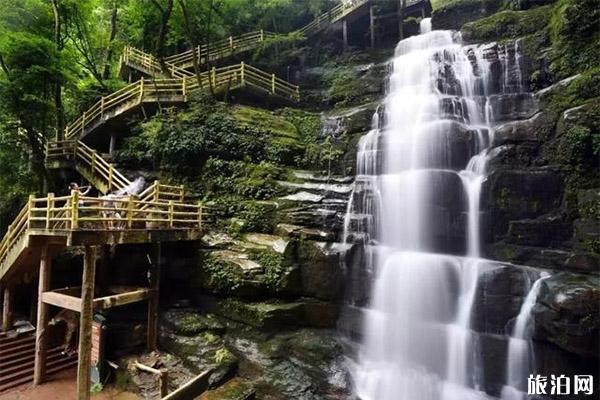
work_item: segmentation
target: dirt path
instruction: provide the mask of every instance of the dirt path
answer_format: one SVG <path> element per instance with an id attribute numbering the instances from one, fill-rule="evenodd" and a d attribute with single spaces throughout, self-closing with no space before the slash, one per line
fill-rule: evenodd
<path id="1" fill-rule="evenodd" d="M 0 400 L 62 400 L 75 399 L 76 395 L 76 369 L 72 369 L 53 375 L 50 381 L 38 387 L 33 387 L 30 385 L 25 385 L 0 395 Z M 132 393 L 126 392 L 110 387 L 108 387 L 98 394 L 91 395 L 93 400 L 138 400 L 142 398 Z"/>

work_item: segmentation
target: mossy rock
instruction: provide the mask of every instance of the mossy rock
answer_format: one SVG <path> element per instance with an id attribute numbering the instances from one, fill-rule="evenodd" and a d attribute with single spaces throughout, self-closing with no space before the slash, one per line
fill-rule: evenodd
<path id="1" fill-rule="evenodd" d="M 535 338 L 539 340 L 545 340 L 553 343 L 565 350 L 586 357 L 598 357 L 600 342 L 600 320 L 597 306 L 600 302 L 600 277 L 595 276 L 565 273 L 559 273 L 543 281 L 535 308 L 533 313 L 535 321 Z"/>
<path id="2" fill-rule="evenodd" d="M 505 10 L 485 18 L 470 22 L 464 25 L 461 30 L 464 39 L 471 42 L 482 42 L 497 41 L 517 38 L 543 30 L 550 21 L 552 6 L 544 6 L 522 11 Z"/>
<path id="3" fill-rule="evenodd" d="M 255 390 L 251 382 L 240 378 L 233 378 L 218 388 L 213 390 L 210 390 L 200 396 L 198 400 L 251 400 L 255 398 Z"/>
<path id="4" fill-rule="evenodd" d="M 502 7 L 502 2 L 497 0 L 453 0 L 446 2 L 438 8 L 434 8 L 432 15 L 432 25 L 434 29 L 451 29 L 458 30 L 466 23 L 472 21 L 488 16 L 498 11 Z"/>
<path id="5" fill-rule="evenodd" d="M 170 326 L 175 333 L 185 336 L 193 336 L 208 331 L 217 334 L 224 333 L 225 329 L 224 325 L 220 323 L 216 317 L 212 314 L 201 313 L 188 310 L 169 310 L 161 314 L 161 318 L 162 322 Z"/>
<path id="6" fill-rule="evenodd" d="M 224 317 L 239 322 L 267 331 L 298 327 L 312 327 L 329 328 L 334 326 L 337 319 L 338 310 L 336 306 L 328 303 L 312 300 L 302 300 L 291 302 L 272 301 L 266 302 L 244 302 L 233 299 L 226 299 L 219 304 L 218 313 Z"/>

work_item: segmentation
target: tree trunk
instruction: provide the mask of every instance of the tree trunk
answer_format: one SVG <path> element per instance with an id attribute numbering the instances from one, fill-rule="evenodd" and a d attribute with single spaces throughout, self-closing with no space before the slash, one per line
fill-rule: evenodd
<path id="1" fill-rule="evenodd" d="M 169 75 L 168 68 L 164 60 L 164 48 L 167 32 L 168 34 L 168 23 L 172 12 L 173 6 L 173 0 L 167 0 L 165 9 L 161 6 L 158 0 L 152 0 L 152 2 L 159 11 L 160 13 L 160 23 L 158 35 L 155 46 L 155 53 L 157 57 L 163 73 Z"/>
<path id="2" fill-rule="evenodd" d="M 54 99 L 56 111 L 56 136 L 57 140 L 62 140 L 64 136 L 64 113 L 62 99 L 62 83 L 60 77 L 56 77 L 56 80 L 54 92 Z M 61 39 L 61 19 L 58 0 L 51 0 L 54 17 L 54 38 L 58 52 L 62 52 L 63 45 Z"/>
<path id="3" fill-rule="evenodd" d="M 184 19 L 184 26 L 188 43 L 192 50 L 192 61 L 194 70 L 197 80 L 199 87 L 203 88 L 199 63 L 198 59 L 198 55 L 196 52 L 196 45 L 193 36 L 191 21 L 188 9 L 185 3 L 185 0 L 177 0 L 181 8 Z"/>
<path id="4" fill-rule="evenodd" d="M 110 75 L 110 69 L 113 55 L 114 51 L 113 46 L 117 31 L 118 4 L 117 0 L 113 1 L 113 6 L 111 14 L 111 27 L 108 46 L 107 50 L 106 55 L 105 63 L 103 72 L 102 77 L 105 80 L 109 79 Z"/>
<path id="5" fill-rule="evenodd" d="M 214 6 L 214 0 L 210 0 L 209 9 L 208 13 L 206 26 L 205 30 L 206 52 L 206 70 L 209 75 L 209 86 L 211 95 L 214 96 L 215 94 L 215 89 L 212 81 L 210 77 L 211 64 L 209 56 L 210 50 L 210 30 L 212 23 L 212 14 Z"/>

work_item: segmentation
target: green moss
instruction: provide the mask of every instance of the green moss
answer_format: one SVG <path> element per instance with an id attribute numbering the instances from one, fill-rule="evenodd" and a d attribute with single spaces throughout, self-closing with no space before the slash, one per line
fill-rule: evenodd
<path id="1" fill-rule="evenodd" d="M 549 21 L 552 11 L 552 6 L 545 6 L 523 11 L 516 11 L 508 10 L 500 12 L 488 17 L 472 22 L 466 24 L 461 28 L 465 39 L 471 41 L 495 41 L 507 39 L 512 39 L 537 32 L 545 28 Z"/>
<path id="2" fill-rule="evenodd" d="M 200 279 L 199 286 L 215 291 L 225 293 L 231 293 L 240 287 L 242 280 L 239 269 L 237 266 L 228 263 L 211 253 L 206 253 L 202 258 L 201 271 L 197 278 Z"/>
<path id="3" fill-rule="evenodd" d="M 435 29 L 460 29 L 466 23 L 492 14 L 504 8 L 504 2 L 496 0 L 451 0 L 442 2 L 438 1 L 435 5 L 432 17 L 432 24 Z"/>
<path id="4" fill-rule="evenodd" d="M 600 30 L 597 25 L 600 18 L 600 9 L 596 0 L 560 0 L 555 7 L 549 25 L 553 44 L 554 60 L 551 67 L 554 73 L 559 77 L 565 77 L 600 65 Z"/>
<path id="5" fill-rule="evenodd" d="M 263 279 L 268 288 L 276 292 L 280 291 L 286 282 L 288 268 L 284 263 L 284 257 L 280 253 L 267 249 L 264 250 L 260 249 L 251 249 L 249 252 L 250 259 L 254 260 L 264 268 L 264 275 Z"/>
<path id="6" fill-rule="evenodd" d="M 254 107 L 236 105 L 232 107 L 232 113 L 234 117 L 240 123 L 248 126 L 257 127 L 267 130 L 269 130 L 276 135 L 292 138 L 298 138 L 299 134 L 298 129 L 295 125 L 281 116 L 271 111 Z"/>

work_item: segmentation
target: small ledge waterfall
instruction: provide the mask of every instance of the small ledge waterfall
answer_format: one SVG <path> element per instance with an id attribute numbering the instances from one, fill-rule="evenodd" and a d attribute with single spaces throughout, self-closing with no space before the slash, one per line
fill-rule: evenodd
<path id="1" fill-rule="evenodd" d="M 536 302 L 543 280 L 548 277 L 544 273 L 532 286 L 527 296 L 524 301 L 515 323 L 508 347 L 508 354 L 506 366 L 506 385 L 502 390 L 502 400 L 525 400 L 526 378 L 532 369 L 531 328 L 530 330 L 531 312 Z"/>
<path id="2" fill-rule="evenodd" d="M 361 344 L 351 368 L 357 396 L 363 400 L 451 400 L 488 399 L 482 380 L 483 368 L 477 335 L 472 329 L 472 313 L 481 274 L 494 268 L 493 263 L 481 258 L 480 195 L 495 123 L 494 96 L 522 93 L 522 76 L 517 47 L 503 50 L 501 59 L 490 60 L 483 47 L 462 45 L 459 34 L 449 31 L 432 31 L 429 18 L 421 22 L 421 34 L 401 41 L 397 46 L 391 69 L 387 97 L 373 117 L 372 130 L 361 138 L 358 147 L 356 179 L 346 215 L 344 241 L 364 243 L 366 255 L 363 267 L 374 277 L 368 308 L 364 309 L 365 318 Z"/>

